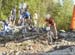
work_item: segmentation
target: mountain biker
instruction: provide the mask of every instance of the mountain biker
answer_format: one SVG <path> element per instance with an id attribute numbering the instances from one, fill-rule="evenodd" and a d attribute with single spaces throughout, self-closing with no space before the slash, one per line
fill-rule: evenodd
<path id="1" fill-rule="evenodd" d="M 30 14 L 28 10 L 28 5 L 25 3 L 24 2 L 22 9 L 21 7 L 20 15 L 19 24 L 20 22 L 22 26 L 22 23 L 24 25 L 29 19 L 30 21 Z"/>
<path id="2" fill-rule="evenodd" d="M 26 8 L 25 11 L 23 13 L 23 17 L 25 22 L 28 22 L 26 21 L 30 20 L 30 14 L 28 10 Z"/>
<path id="3" fill-rule="evenodd" d="M 46 18 L 45 21 L 46 21 L 46 26 L 48 27 L 46 29 L 47 31 L 53 32 L 53 33 L 55 37 L 52 38 L 57 39 L 58 37 L 57 37 L 57 28 L 56 28 L 56 24 L 53 18 L 51 17 L 51 15 L 49 14 L 46 15 Z M 53 29 L 52 31 L 51 28 Z M 53 31 L 54 30 L 54 31 Z"/>

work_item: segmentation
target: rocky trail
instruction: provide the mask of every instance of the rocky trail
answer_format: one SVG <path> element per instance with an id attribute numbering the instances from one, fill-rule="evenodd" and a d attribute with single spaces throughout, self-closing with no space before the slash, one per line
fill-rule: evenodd
<path id="1" fill-rule="evenodd" d="M 74 55 L 75 51 L 75 33 L 73 32 L 60 32 L 59 35 L 60 36 L 58 40 L 56 40 L 53 44 L 49 45 L 47 39 L 48 38 L 42 37 L 42 35 L 41 33 L 39 36 L 35 36 L 39 38 L 34 38 L 28 39 L 24 40 L 26 39 L 21 39 L 24 41 L 17 41 L 15 40 L 14 42 L 14 40 L 6 42 L 0 43 L 0 55 L 4 54 L 7 55 L 27 55 L 25 54 L 30 55 L 67 55 L 65 54 L 69 55 L 67 54 Z M 41 37 L 39 37 L 40 35 Z"/>

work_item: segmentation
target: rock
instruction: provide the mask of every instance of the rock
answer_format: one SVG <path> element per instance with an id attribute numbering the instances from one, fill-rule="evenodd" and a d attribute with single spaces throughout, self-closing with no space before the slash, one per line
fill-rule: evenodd
<path id="1" fill-rule="evenodd" d="M 63 33 L 67 31 L 63 30 L 60 30 L 59 32 L 63 32 Z"/>
<path id="2" fill-rule="evenodd" d="M 4 47 L 6 45 L 4 44 L 0 44 L 0 47 Z"/>
<path id="3" fill-rule="evenodd" d="M 7 52 L 2 52 L 2 55 L 7 55 Z"/>
<path id="4" fill-rule="evenodd" d="M 7 52 L 0 52 L 0 55 L 7 55 Z"/>
<path id="5" fill-rule="evenodd" d="M 33 47 L 30 45 L 26 47 L 26 50 L 33 50 Z"/>
<path id="6" fill-rule="evenodd" d="M 17 46 L 21 46 L 23 44 L 21 43 L 17 43 Z"/>
<path id="7" fill-rule="evenodd" d="M 15 51 L 13 50 L 11 50 L 9 54 L 10 55 L 15 55 Z"/>
<path id="8" fill-rule="evenodd" d="M 13 42 L 9 42 L 5 44 L 5 47 L 9 47 L 10 48 L 15 46 L 17 45 Z"/>
<path id="9" fill-rule="evenodd" d="M 16 55 L 24 55 L 26 54 L 22 51 L 18 51 L 17 53 L 16 51 Z"/>
<path id="10" fill-rule="evenodd" d="M 75 46 L 71 46 L 69 47 L 63 48 L 59 50 L 55 50 L 55 51 L 47 53 L 50 55 L 75 55 Z"/>
<path id="11" fill-rule="evenodd" d="M 64 32 L 65 33 L 59 33 L 59 38 L 67 38 L 68 37 L 68 33 Z"/>
<path id="12" fill-rule="evenodd" d="M 42 41 L 41 43 L 44 45 L 48 45 L 48 41 Z"/>
<path id="13" fill-rule="evenodd" d="M 2 52 L 0 52 L 0 55 L 2 55 Z"/>

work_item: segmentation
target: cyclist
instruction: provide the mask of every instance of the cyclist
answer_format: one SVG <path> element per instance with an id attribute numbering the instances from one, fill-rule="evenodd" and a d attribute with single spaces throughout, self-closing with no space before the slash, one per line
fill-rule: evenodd
<path id="1" fill-rule="evenodd" d="M 24 25 L 26 23 L 28 23 L 26 22 L 30 20 L 30 14 L 28 10 L 28 6 L 25 2 L 22 8 L 21 8 L 19 12 L 20 14 L 19 24 L 20 22 L 22 26 L 22 23 Z"/>
<path id="2" fill-rule="evenodd" d="M 46 17 L 45 21 L 46 21 L 47 28 L 46 29 L 48 32 L 48 36 L 49 34 L 50 38 L 53 38 L 50 40 L 49 38 L 49 41 L 53 41 L 51 40 L 53 39 L 57 39 L 58 38 L 57 35 L 57 31 L 56 24 L 54 20 L 49 13 L 48 15 L 47 13 Z M 53 28 L 54 31 L 52 31 Z M 52 29 L 51 30 L 51 28 L 52 28 Z M 51 35 L 52 35 L 52 36 L 51 37 Z M 54 38 L 54 36 L 55 36 L 55 37 Z"/>

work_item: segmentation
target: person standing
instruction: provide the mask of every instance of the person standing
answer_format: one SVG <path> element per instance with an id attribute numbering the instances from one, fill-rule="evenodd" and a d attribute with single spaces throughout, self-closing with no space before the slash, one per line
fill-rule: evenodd
<path id="1" fill-rule="evenodd" d="M 12 25 L 15 25 L 16 17 L 16 7 L 12 7 L 14 8 L 11 10 L 11 18 L 10 19 L 12 23 Z"/>
<path id="2" fill-rule="evenodd" d="M 33 16 L 34 24 L 35 27 L 39 26 L 38 25 L 38 20 L 39 16 L 38 18 L 38 13 L 35 12 Z"/>

